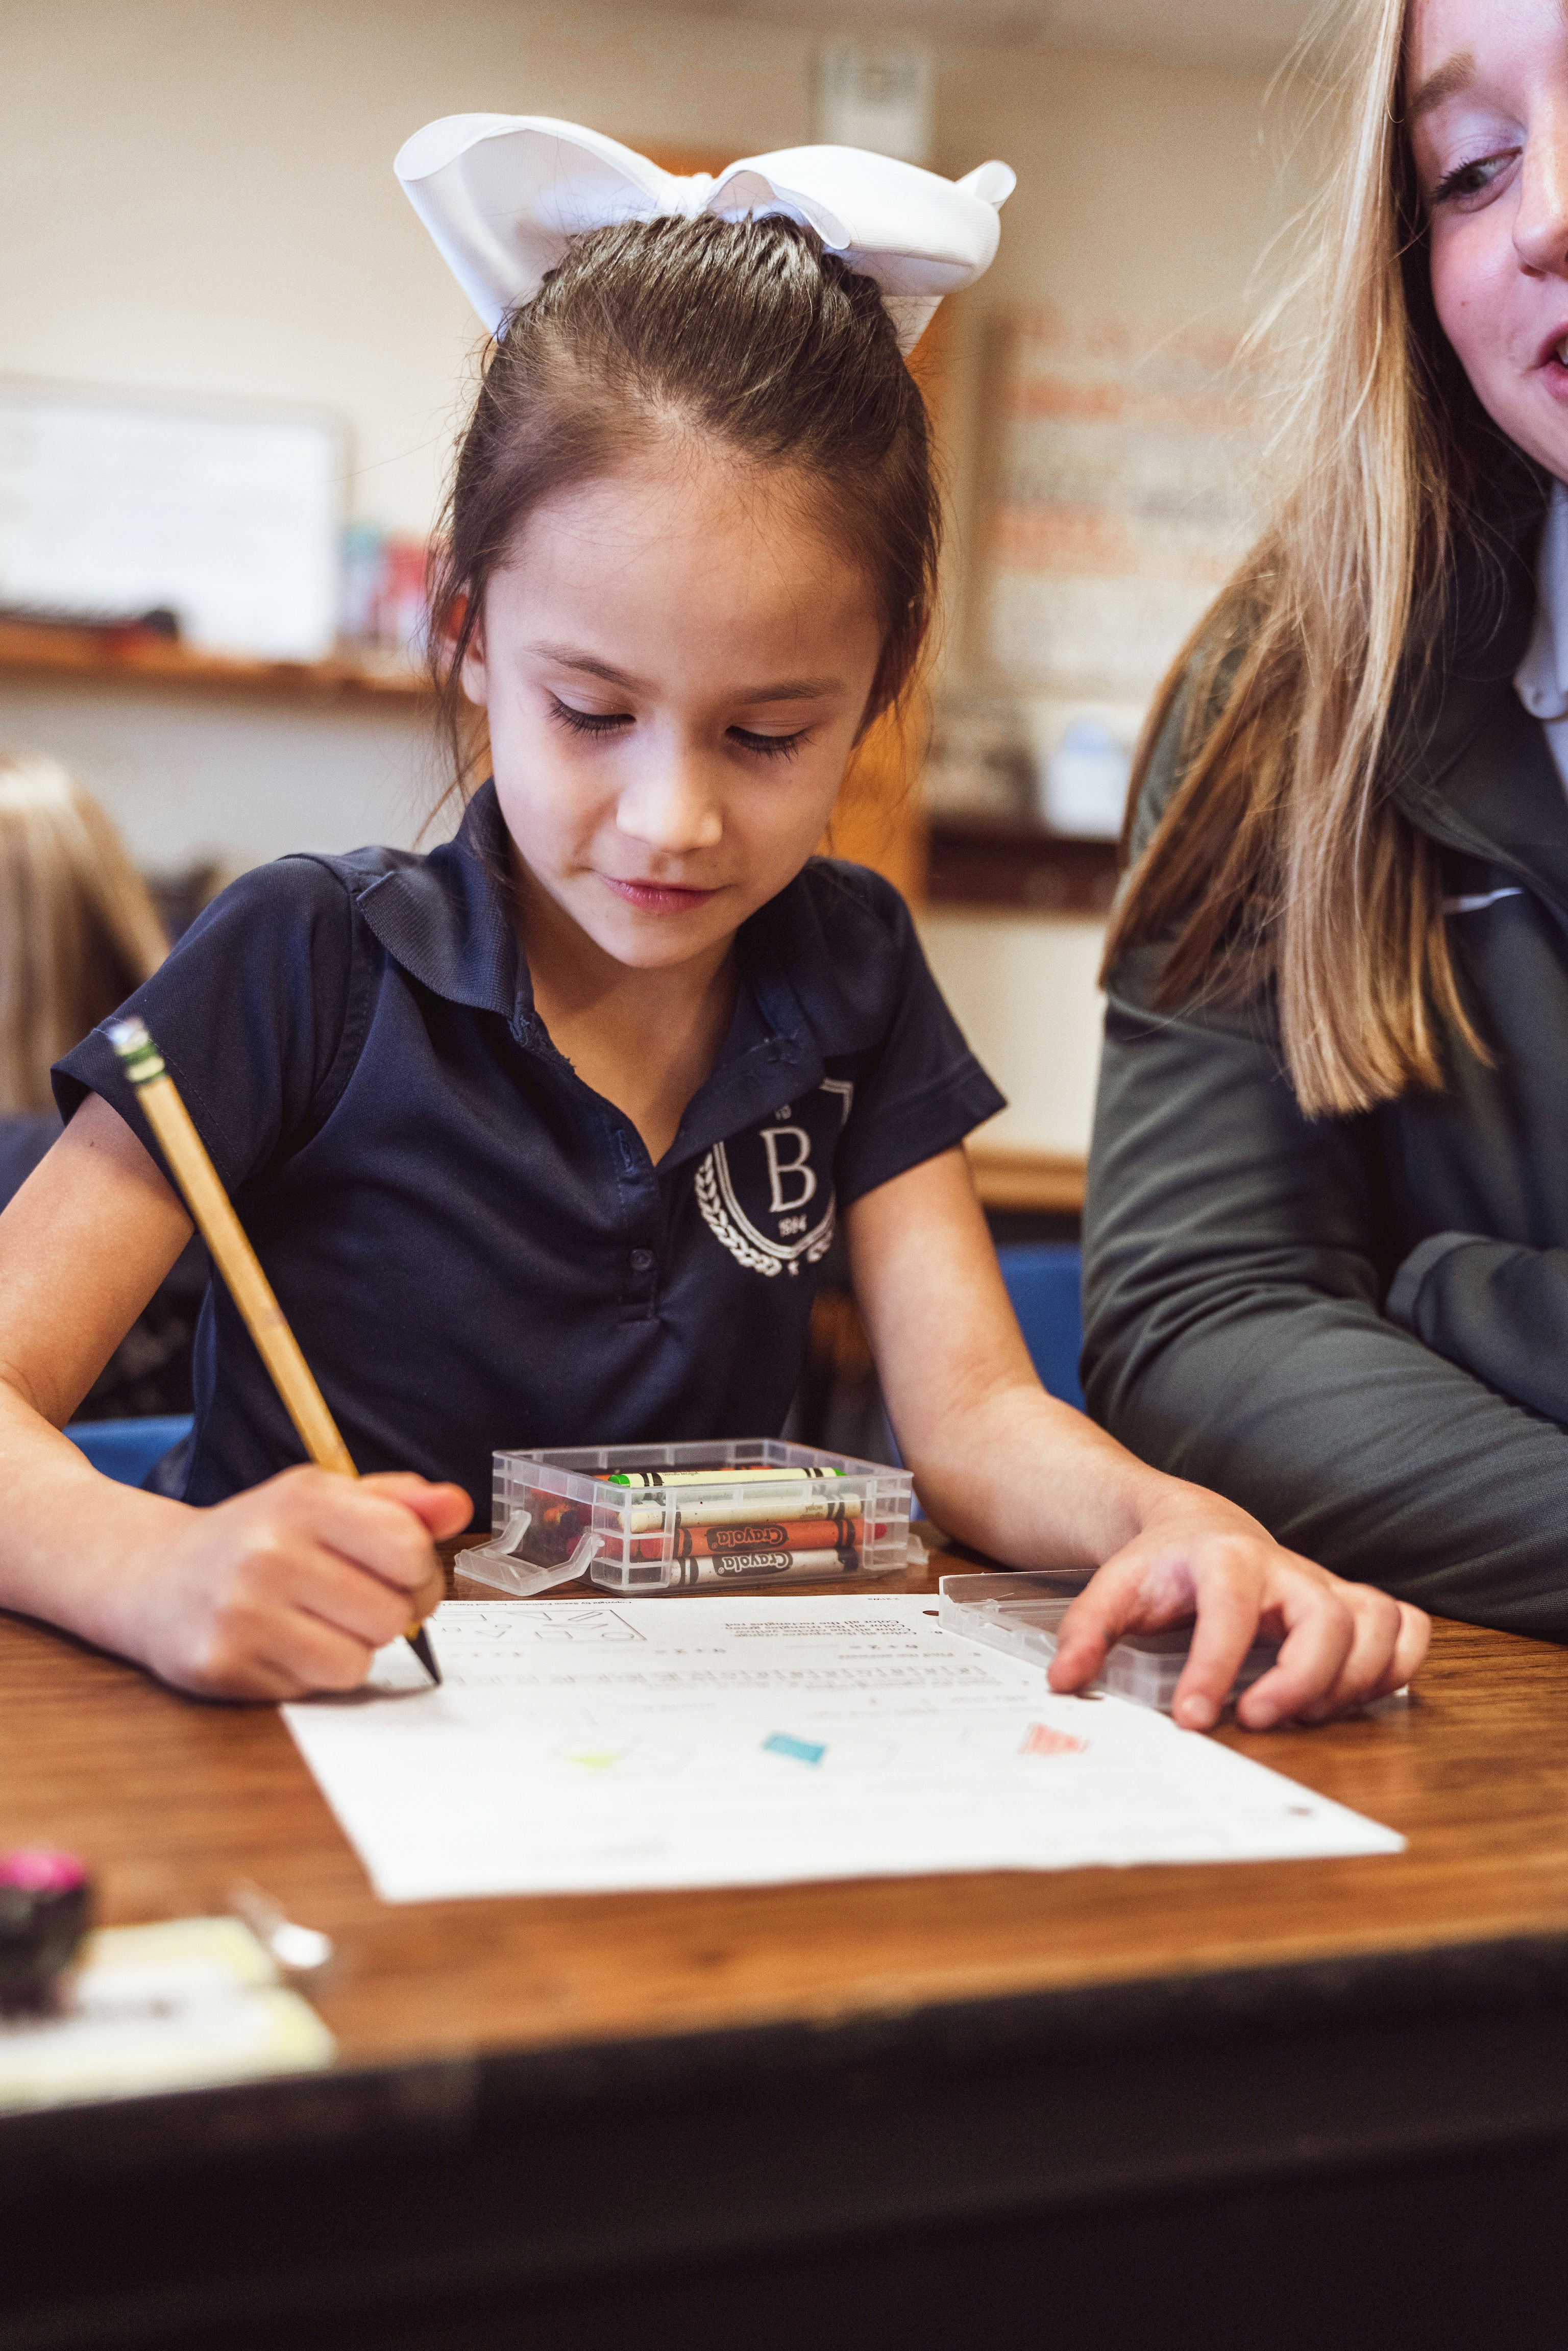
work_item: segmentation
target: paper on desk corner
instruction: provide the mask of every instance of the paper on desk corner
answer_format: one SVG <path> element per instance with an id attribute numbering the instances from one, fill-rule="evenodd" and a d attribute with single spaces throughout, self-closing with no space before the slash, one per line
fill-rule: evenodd
<path id="1" fill-rule="evenodd" d="M 350 1698 L 287 1705 L 284 1719 L 382 1898 L 396 1902 L 492 1895 L 725 1886 L 891 1875 L 1398 1852 L 1400 1837 L 1218 1745 L 1124 1701 L 1057 1696 L 1034 1667 L 943 1633 L 926 1594 L 843 1597 L 574 1599 L 446 1604 L 430 1622 L 445 1677 L 440 1689 L 419 1684 L 389 1655 L 382 1686 Z"/>
<path id="2" fill-rule="evenodd" d="M 233 1917 L 209 1917 L 101 1929 L 87 1938 L 64 2014 L 0 2020 L 0 2113 L 146 2094 L 324 2067 L 336 2054 L 332 2035 L 312 2008 L 294 1991 L 280 1987 L 273 1961 L 246 1927 Z"/>

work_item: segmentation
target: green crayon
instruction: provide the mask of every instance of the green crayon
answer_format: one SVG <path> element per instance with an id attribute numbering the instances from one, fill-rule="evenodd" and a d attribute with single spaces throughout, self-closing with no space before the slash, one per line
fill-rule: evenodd
<path id="1" fill-rule="evenodd" d="M 834 1479 L 849 1474 L 838 1468 L 821 1466 L 796 1467 L 747 1467 L 742 1468 L 692 1470 L 648 1468 L 603 1474 L 600 1481 L 627 1488 L 683 1488 L 699 1485 L 726 1485 L 745 1482 L 771 1482 Z"/>

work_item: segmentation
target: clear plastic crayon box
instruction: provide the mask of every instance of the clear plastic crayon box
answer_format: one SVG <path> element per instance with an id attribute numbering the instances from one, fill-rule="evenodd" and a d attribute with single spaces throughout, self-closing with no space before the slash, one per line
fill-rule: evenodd
<path id="1" fill-rule="evenodd" d="M 1070 1604 L 1090 1579 L 1086 1572 L 959 1573 L 940 1578 L 938 1618 L 943 1628 L 1048 1668 L 1056 1655 L 1059 1625 Z M 1113 1646 L 1092 1687 L 1169 1713 L 1190 1643 L 1190 1625 L 1126 1635 Z M 1279 1644 L 1269 1642 L 1255 1645 L 1244 1656 L 1229 1694 L 1231 1703 L 1276 1662 Z"/>
<path id="2" fill-rule="evenodd" d="M 462 1573 L 500 1589 L 526 1595 L 584 1573 L 599 1587 L 629 1595 L 859 1578 L 901 1570 L 907 1562 L 913 1481 L 907 1471 L 770 1438 L 496 1453 L 494 1458 L 492 1539 L 461 1555 Z"/>

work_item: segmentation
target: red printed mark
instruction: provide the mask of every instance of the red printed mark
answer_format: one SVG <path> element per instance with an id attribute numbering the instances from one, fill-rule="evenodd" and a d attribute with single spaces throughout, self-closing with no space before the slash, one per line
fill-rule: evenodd
<path id="1" fill-rule="evenodd" d="M 1030 1723 L 1019 1750 L 1022 1755 L 1043 1756 L 1085 1752 L 1086 1741 L 1038 1723 Z"/>

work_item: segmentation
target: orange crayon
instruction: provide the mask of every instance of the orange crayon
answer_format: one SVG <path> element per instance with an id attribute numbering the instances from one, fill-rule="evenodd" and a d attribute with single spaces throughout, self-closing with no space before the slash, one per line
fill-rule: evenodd
<path id="1" fill-rule="evenodd" d="M 832 1556 L 852 1555 L 858 1549 L 862 1521 L 818 1518 L 810 1520 L 760 1520 L 740 1524 L 676 1524 L 671 1555 L 678 1559 L 725 1558 L 753 1552 L 806 1552 Z M 665 1557 L 663 1536 L 648 1535 L 633 1539 L 631 1555 L 643 1561 Z"/>

